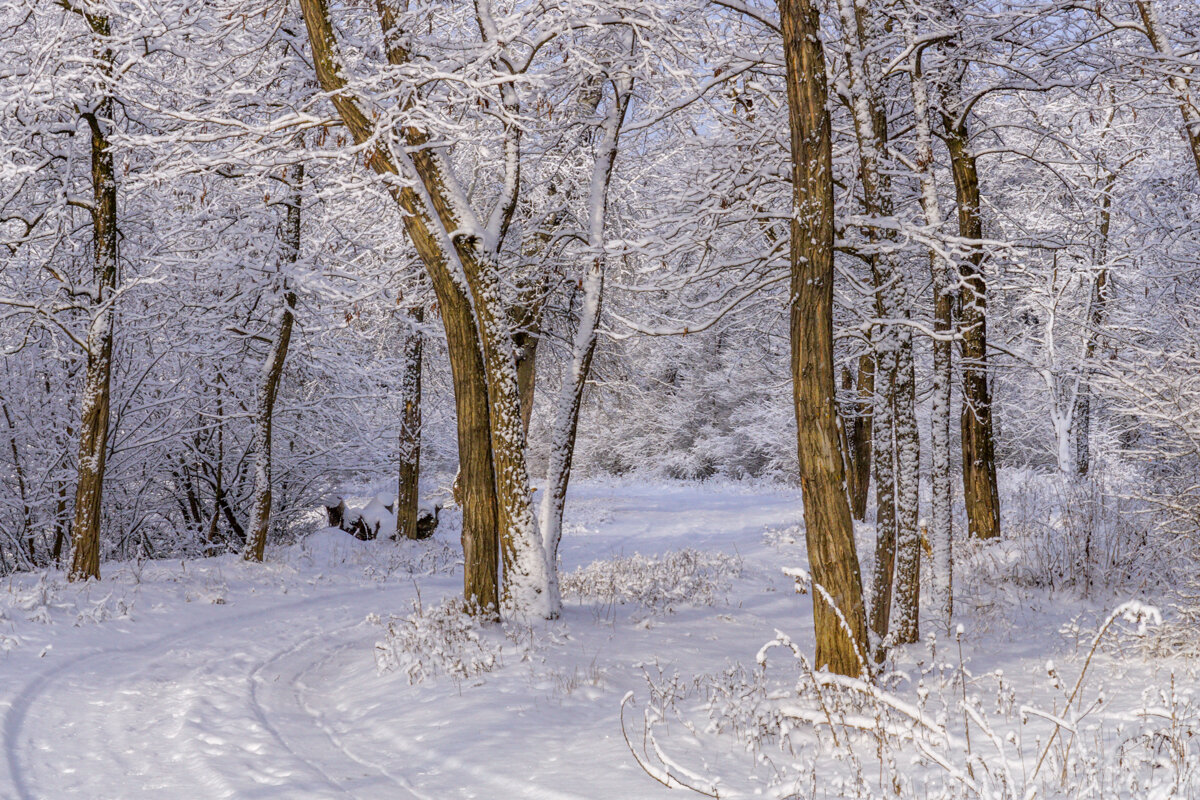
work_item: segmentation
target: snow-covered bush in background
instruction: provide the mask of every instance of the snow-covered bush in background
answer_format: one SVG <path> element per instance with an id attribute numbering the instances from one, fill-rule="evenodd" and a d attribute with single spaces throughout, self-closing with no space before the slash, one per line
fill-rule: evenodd
<path id="1" fill-rule="evenodd" d="M 405 616 L 390 616 L 385 619 L 373 614 L 367 620 L 383 627 L 383 638 L 375 643 L 376 666 L 380 673 L 401 672 L 411 685 L 439 675 L 446 675 L 458 683 L 495 669 L 500 663 L 500 645 L 482 637 L 479 619 L 467 613 L 461 601 L 453 600 L 425 608 L 417 597 L 413 602 L 413 612 Z"/>
<path id="2" fill-rule="evenodd" d="M 720 602 L 731 588 L 733 579 L 741 576 L 743 565 L 741 557 L 718 552 L 708 552 L 685 548 L 658 556 L 635 555 L 595 561 L 559 577 L 563 595 L 606 605 L 633 604 L 658 612 L 670 612 L 684 605 L 710 606 Z"/>

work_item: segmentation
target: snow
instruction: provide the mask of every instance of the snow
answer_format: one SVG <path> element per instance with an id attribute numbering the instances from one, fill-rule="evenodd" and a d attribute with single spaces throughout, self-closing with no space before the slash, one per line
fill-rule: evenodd
<path id="1" fill-rule="evenodd" d="M 793 652 L 766 644 L 792 642 L 797 653 L 812 653 L 811 597 L 795 594 L 791 577 L 806 574 L 798 490 L 770 485 L 581 481 L 570 493 L 561 551 L 564 574 L 606 560 L 643 565 L 624 579 L 638 581 L 649 556 L 695 552 L 735 557 L 741 567 L 720 571 L 711 590 L 695 589 L 692 602 L 642 603 L 633 589 L 599 597 L 565 591 L 563 618 L 529 626 L 462 623 L 443 606 L 462 591 L 457 511 L 446 510 L 433 540 L 362 542 L 335 528 L 316 529 L 293 545 L 268 549 L 266 564 L 245 563 L 235 555 L 200 560 L 112 563 L 102 583 L 68 584 L 61 573 L 15 575 L 0 590 L 0 798 L 190 798 L 645 798 L 689 796 L 657 783 L 631 756 L 625 737 L 640 748 L 647 719 L 647 770 L 720 790 L 721 796 L 776 795 L 742 741 L 713 733 L 693 690 L 741 665 L 753 673 L 759 652 L 775 671 Z M 1054 719 L 1081 726 L 1076 707 L 1066 710 L 1045 672 L 1050 660 L 1068 690 L 1090 659 L 1082 708 L 1104 693 L 1098 714 L 1109 728 L 1137 723 L 1143 688 L 1155 681 L 1165 693 L 1169 671 L 1183 694 L 1196 688 L 1195 663 L 1141 656 L 1135 646 L 1088 651 L 1096 630 L 1111 617 L 1132 628 L 1156 625 L 1160 609 L 1143 601 L 1081 600 L 1031 589 L 1019 598 L 1000 594 L 959 603 L 963 649 L 980 715 L 992 721 L 989 694 L 1014 685 L 1020 713 L 1045 741 Z M 937 706 L 920 707 L 912 684 L 890 678 L 884 692 L 826 676 L 825 684 L 873 694 L 897 719 L 845 714 L 842 725 L 915 734 L 895 721 L 911 717 L 932 732 L 947 721 Z M 407 621 L 409 655 L 435 651 L 452 667 L 456 646 L 472 647 L 472 669 L 381 669 L 376 658 L 389 619 Z M 894 667 L 917 677 L 958 654 L 943 642 L 932 660 L 926 643 L 908 647 Z M 936 750 L 919 766 L 896 756 L 913 777 L 956 769 L 958 754 Z M 808 728 L 806 698 L 795 696 L 779 707 L 793 729 Z M 919 746 L 960 742 L 958 727 Z M 1171 695 L 1151 698 L 1158 714 L 1170 716 Z M 455 625 L 455 639 L 438 639 L 437 625 Z M 867 553 L 873 532 L 862 525 L 859 546 Z M 1060 631 L 1079 619 L 1092 620 L 1065 637 Z M 650 687 L 676 686 L 674 700 Z"/>

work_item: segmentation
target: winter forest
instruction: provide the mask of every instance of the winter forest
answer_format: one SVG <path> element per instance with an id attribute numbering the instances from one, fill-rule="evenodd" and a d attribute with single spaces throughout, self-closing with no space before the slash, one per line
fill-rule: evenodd
<path id="1" fill-rule="evenodd" d="M 1191 0 L 0 0 L 0 798 L 884 798 L 956 800 L 1200 798 L 1200 4 Z"/>

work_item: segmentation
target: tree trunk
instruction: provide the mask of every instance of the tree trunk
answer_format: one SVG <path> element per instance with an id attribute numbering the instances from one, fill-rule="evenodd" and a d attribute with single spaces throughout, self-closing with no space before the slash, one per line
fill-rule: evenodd
<path id="1" fill-rule="evenodd" d="M 1074 419 L 1076 473 L 1080 476 L 1086 476 L 1090 468 L 1091 382 L 1091 375 L 1097 347 L 1107 314 L 1110 290 L 1109 275 L 1107 266 L 1109 235 L 1111 220 L 1112 193 L 1116 182 L 1116 174 L 1110 172 L 1105 181 L 1101 205 L 1097 244 L 1093 253 L 1093 261 L 1098 270 L 1093 281 L 1089 307 L 1083 370 L 1077 395 Z"/>
<path id="2" fill-rule="evenodd" d="M 605 265 L 605 229 L 608 189 L 618 150 L 620 133 L 632 90 L 632 80 L 626 76 L 612 79 L 613 101 L 605 120 L 593 167 L 589 193 L 588 245 L 592 255 L 591 264 L 584 278 L 580 319 L 573 345 L 570 366 L 564 378 L 553 427 L 545 490 L 540 511 L 540 524 L 548 565 L 549 593 L 553 614 L 561 612 L 561 599 L 557 578 L 557 558 L 566 494 L 569 482 L 582 399 L 596 345 L 603 293 Z"/>
<path id="3" fill-rule="evenodd" d="M 519 613 L 548 614 L 544 552 L 533 521 L 511 334 L 504 313 L 497 307 L 502 295 L 495 269 L 476 234 L 466 233 L 458 214 L 468 212 L 451 200 L 462 192 L 451 191 L 452 176 L 441 157 L 418 129 L 402 129 L 408 149 L 388 150 L 376 145 L 365 154 L 369 165 L 383 175 L 403 175 L 409 181 L 389 183 L 389 189 L 404 212 L 404 225 L 432 280 L 445 323 L 458 410 L 460 458 L 464 515 L 465 591 L 469 604 L 496 609 L 494 532 L 499 531 L 505 559 L 505 592 Z M 375 123 L 348 92 L 340 70 L 336 42 L 324 0 L 300 0 L 313 52 L 316 75 L 357 143 L 364 144 L 375 139 Z M 398 19 L 388 3 L 377 4 L 384 32 L 389 62 L 402 67 L 407 61 L 403 32 L 396 29 Z M 393 153 L 403 161 L 398 165 L 391 160 Z"/>
<path id="4" fill-rule="evenodd" d="M 117 192 L 114 161 L 105 129 L 112 123 L 115 103 L 107 90 L 94 109 L 83 114 L 91 132 L 91 155 L 93 250 L 94 307 L 86 339 L 87 362 L 81 406 L 82 421 L 79 444 L 79 466 L 72 537 L 72 559 L 69 580 L 99 579 L 99 537 L 110 411 L 110 380 L 114 330 L 113 306 L 117 284 Z M 114 56 L 107 43 L 111 31 L 108 17 L 84 14 L 95 39 L 94 53 L 106 86 L 112 80 Z"/>
<path id="5" fill-rule="evenodd" d="M 849 506 L 844 487 L 843 460 L 837 428 L 833 352 L 834 205 L 830 119 L 827 107 L 826 73 L 818 10 L 810 0 L 781 0 L 780 9 L 784 43 L 789 110 L 794 214 L 791 223 L 791 273 L 790 328 L 793 382 L 807 546 L 812 577 L 817 665 L 847 676 L 865 672 L 867 640 L 860 573 Z"/>
<path id="6" fill-rule="evenodd" d="M 870 611 L 870 626 L 880 646 L 889 634 L 893 587 L 896 536 L 895 429 L 893 398 L 895 394 L 895 353 L 882 348 L 875 356 L 883 378 L 883 386 L 874 399 L 873 426 L 873 445 L 876 498 L 875 526 L 876 530 L 875 555 L 872 576 L 872 603 Z M 882 646 L 875 652 L 882 657 Z"/>
<path id="7" fill-rule="evenodd" d="M 985 255 L 981 242 L 983 234 L 978 173 L 975 158 L 970 149 L 969 134 L 965 119 L 956 119 L 943 111 L 945 139 L 950 154 L 957 201 L 959 235 L 970 242 L 968 257 L 959 264 L 961 286 L 959 335 L 961 340 L 963 383 L 963 405 L 960 419 L 963 465 L 963 483 L 970 536 L 988 540 L 1000 536 L 999 503 L 994 452 L 991 394 L 988 378 L 986 282 L 982 273 Z"/>
<path id="8" fill-rule="evenodd" d="M 286 289 L 287 279 L 284 275 L 282 281 L 284 288 L 284 303 L 278 312 L 279 319 L 275 341 L 262 366 L 260 384 L 258 388 L 256 408 L 254 496 L 251 517 L 251 528 L 243 554 L 245 560 L 262 561 L 269 529 L 272 498 L 272 447 L 273 413 L 291 338 L 296 300 L 295 293 Z M 286 265 L 293 265 L 299 257 L 301 245 L 301 211 L 304 168 L 301 163 L 288 168 L 287 183 L 290 191 L 284 235 L 282 262 Z"/>
<path id="9" fill-rule="evenodd" d="M 20 532 L 17 537 L 17 542 L 24 538 L 28 553 L 29 564 L 32 568 L 37 565 L 37 558 L 31 507 L 30 507 L 24 467 L 20 457 L 20 449 L 17 442 L 17 432 L 6 401 L 0 396 L 0 410 L 6 423 L 9 447 L 18 488 L 18 497 L 22 511 Z"/>
<path id="10" fill-rule="evenodd" d="M 1178 103 L 1184 124 L 1184 134 L 1193 156 L 1198 175 L 1200 175 L 1200 108 L 1191 96 L 1188 78 L 1183 75 L 1177 63 L 1179 59 L 1159 19 L 1153 3 L 1146 0 L 1136 0 L 1135 4 L 1143 23 L 1144 30 L 1156 54 L 1166 59 L 1169 73 L 1168 84 Z"/>
<path id="11" fill-rule="evenodd" d="M 900 629 L 896 637 L 901 643 L 913 640 L 916 634 L 920 547 L 919 518 L 919 474 L 920 446 L 915 407 L 915 370 L 911 328 L 905 324 L 910 314 L 904 279 L 889 252 L 873 248 L 870 258 L 877 316 L 884 321 L 880 324 L 878 361 L 887 390 L 877 402 L 875 462 L 877 479 L 878 518 L 876 560 L 873 584 L 872 628 L 882 643 L 887 637 L 891 610 L 895 559 L 899 559 L 898 589 Z M 849 87 L 860 160 L 860 175 L 866 212 L 872 218 L 885 219 L 893 215 L 890 183 L 883 162 L 888 140 L 886 111 L 869 63 L 865 17 L 867 9 L 849 0 L 838 0 L 847 56 Z M 867 228 L 864 233 L 871 244 L 892 242 L 895 238 L 894 232 Z"/>
<path id="12" fill-rule="evenodd" d="M 395 511 L 397 524 L 396 539 L 418 539 L 419 484 L 421 445 L 421 393 L 423 336 L 417 325 L 424 321 L 424 308 L 416 307 L 410 313 L 413 324 L 403 340 L 403 376 L 401 386 L 401 400 L 403 404 L 403 415 L 399 440 L 399 471 L 398 492 Z"/>
<path id="13" fill-rule="evenodd" d="M 868 352 L 859 357 L 856 381 L 857 403 L 850 434 L 853 455 L 852 466 L 855 476 L 852 482 L 851 509 L 854 520 L 865 520 L 870 484 L 872 460 L 873 406 L 875 390 L 875 361 L 873 353 Z"/>

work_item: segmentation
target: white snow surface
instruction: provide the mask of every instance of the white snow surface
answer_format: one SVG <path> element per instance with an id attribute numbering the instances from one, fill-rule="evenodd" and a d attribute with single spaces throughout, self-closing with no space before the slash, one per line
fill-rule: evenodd
<path id="1" fill-rule="evenodd" d="M 442 674 L 415 681 L 401 671 L 379 672 L 375 645 L 385 634 L 379 621 L 456 597 L 462 586 L 457 512 L 447 510 L 432 541 L 359 541 L 336 529 L 317 530 L 293 546 L 270 548 L 266 564 L 243 563 L 236 555 L 202 560 L 106 564 L 103 582 L 72 586 L 61 573 L 15 575 L 0 586 L 0 798 L 526 798 L 530 799 L 686 797 L 655 782 L 631 757 L 619 722 L 623 697 L 632 692 L 625 730 L 640 744 L 649 696 L 647 679 L 679 673 L 683 685 L 739 663 L 753 670 L 757 652 L 783 632 L 807 653 L 812 648 L 811 597 L 797 595 L 782 567 L 806 568 L 798 490 L 776 486 L 583 482 L 571 491 L 561 553 L 564 573 L 603 560 L 690 550 L 736 556 L 713 564 L 737 563 L 699 603 L 655 607 L 566 593 L 563 619 L 530 627 L 480 626 L 480 646 L 497 655 L 494 667 L 464 679 Z M 965 656 L 974 675 L 1001 668 L 1008 683 L 1030 687 L 1019 702 L 1042 702 L 1052 711 L 1045 663 L 1051 658 L 1069 685 L 1081 667 L 1088 647 L 1059 629 L 1080 615 L 1104 616 L 1108 600 L 1070 601 L 1032 591 L 1006 606 L 1004 596 L 961 603 Z M 1099 671 L 1088 700 L 1103 685 L 1106 713 L 1115 723 L 1132 719 L 1144 686 L 1173 670 L 1194 687 L 1195 673 L 1186 663 L 1101 651 L 1091 669 Z M 654 741 L 670 759 L 697 773 L 721 778 L 722 797 L 772 788 L 749 779 L 754 761 L 731 736 L 704 752 L 685 729 L 655 728 Z M 897 670 L 917 670 L 928 651 L 918 644 L 901 656 Z M 859 547 L 867 553 L 870 531 L 864 526 Z M 1006 626 L 998 618 L 1019 611 Z"/>

